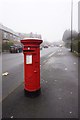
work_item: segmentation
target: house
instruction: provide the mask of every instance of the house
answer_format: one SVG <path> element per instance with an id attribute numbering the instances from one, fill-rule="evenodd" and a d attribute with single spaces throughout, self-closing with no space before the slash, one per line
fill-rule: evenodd
<path id="1" fill-rule="evenodd" d="M 4 43 L 3 42 L 13 41 L 20 40 L 20 36 L 18 35 L 19 34 L 10 29 L 1 24 L 0 25 L 0 42 Z"/>

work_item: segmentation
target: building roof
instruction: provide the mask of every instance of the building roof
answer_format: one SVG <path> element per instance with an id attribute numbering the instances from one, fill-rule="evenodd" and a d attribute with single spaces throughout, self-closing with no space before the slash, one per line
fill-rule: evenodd
<path id="1" fill-rule="evenodd" d="M 18 33 L 15 32 L 11 29 L 1 24 L 0 25 L 0 29 L 10 33 L 15 35 L 18 36 L 19 36 Z"/>

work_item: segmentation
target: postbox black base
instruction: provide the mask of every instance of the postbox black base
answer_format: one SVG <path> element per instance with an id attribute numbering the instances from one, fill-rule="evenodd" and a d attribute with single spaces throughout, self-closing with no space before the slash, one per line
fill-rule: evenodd
<path id="1" fill-rule="evenodd" d="M 30 97 L 36 97 L 40 95 L 41 91 L 41 89 L 31 92 L 24 89 L 24 92 L 25 96 Z"/>

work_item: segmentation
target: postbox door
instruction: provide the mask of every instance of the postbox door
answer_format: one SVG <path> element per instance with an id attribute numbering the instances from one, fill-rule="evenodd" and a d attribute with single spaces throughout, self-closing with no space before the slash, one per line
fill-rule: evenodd
<path id="1" fill-rule="evenodd" d="M 39 85 L 38 84 L 40 80 L 39 79 L 39 69 L 38 71 L 39 67 L 38 68 L 39 64 L 37 60 L 37 54 L 26 54 L 25 61 L 26 61 L 25 65 L 26 63 L 25 70 L 25 84 L 26 86 L 25 87 L 30 90 L 33 91 L 31 90 L 36 90 L 37 89 Z"/>
<path id="2" fill-rule="evenodd" d="M 34 73 L 34 82 L 36 83 L 34 83 L 36 87 L 37 90 L 40 86 L 40 74 L 39 65 L 40 67 L 39 63 L 40 65 L 38 55 L 37 54 L 33 56 L 33 61 L 34 71 L 33 69 Z"/>
<path id="3" fill-rule="evenodd" d="M 25 61 L 25 88 L 31 90 L 32 90 L 33 80 L 32 81 L 33 76 L 32 78 L 33 74 L 33 55 L 31 54 L 25 54 L 25 59 L 24 57 Z"/>

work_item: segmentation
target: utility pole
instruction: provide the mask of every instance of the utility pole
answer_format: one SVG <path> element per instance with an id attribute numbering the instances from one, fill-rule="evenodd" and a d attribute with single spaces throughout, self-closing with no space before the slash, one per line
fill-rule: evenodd
<path id="1" fill-rule="evenodd" d="M 73 27 L 72 29 L 73 25 L 73 0 L 71 0 L 71 53 L 72 51 L 72 31 Z"/>

